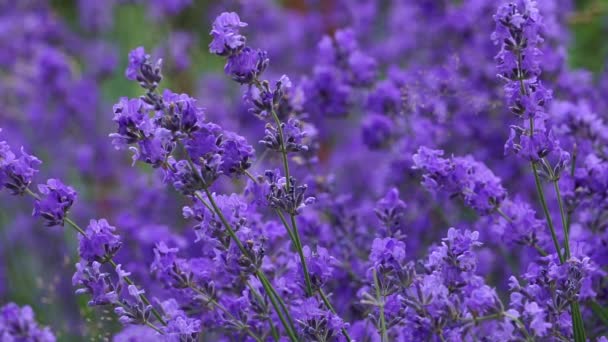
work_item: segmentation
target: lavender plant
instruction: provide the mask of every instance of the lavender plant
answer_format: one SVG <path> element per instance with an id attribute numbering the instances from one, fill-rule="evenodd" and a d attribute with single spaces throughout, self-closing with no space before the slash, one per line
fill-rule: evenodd
<path id="1" fill-rule="evenodd" d="M 402 2 L 315 1 L 226 1 L 210 4 L 181 0 L 78 2 L 79 23 L 65 23 L 50 3 L 35 0 L 13 5 L 0 3 L 0 71 L 3 109 L 0 147 L 1 255 L 10 261 L 0 267 L 0 336 L 2 341 L 42 341 L 96 339 L 128 341 L 605 341 L 608 333 L 607 231 L 608 174 L 605 88 L 608 74 L 593 76 L 568 66 L 570 2 L 519 0 L 510 2 L 478 0 Z M 153 38 L 117 58 L 117 42 L 106 39 L 127 14 L 140 9 Z M 36 270 L 45 286 L 31 293 L 52 293 L 38 300 L 24 299 L 12 283 L 21 245 L 31 250 L 27 257 L 48 268 Z M 62 325 L 44 313 L 46 303 L 54 312 L 75 311 Z M 116 71 L 117 60 L 126 62 L 124 72 Z M 195 52 L 202 41 L 207 52 Z M 86 34 L 71 31 L 78 24 Z"/>

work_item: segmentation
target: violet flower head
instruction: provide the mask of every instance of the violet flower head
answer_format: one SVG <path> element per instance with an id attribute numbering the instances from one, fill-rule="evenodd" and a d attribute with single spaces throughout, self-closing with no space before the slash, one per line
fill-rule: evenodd
<path id="1" fill-rule="evenodd" d="M 72 187 L 64 185 L 59 179 L 49 179 L 46 184 L 38 184 L 38 190 L 40 194 L 40 198 L 36 200 L 34 205 L 33 216 L 40 217 L 44 220 L 47 226 L 63 226 L 66 215 L 76 199 L 77 193 Z"/>
<path id="2" fill-rule="evenodd" d="M 237 54 L 232 55 L 228 58 L 224 69 L 225 73 L 231 77 L 235 81 L 241 84 L 250 84 L 256 80 L 266 69 L 269 63 L 266 51 L 245 47 Z"/>
<path id="3" fill-rule="evenodd" d="M 133 81 L 137 81 L 143 89 L 152 90 L 156 89 L 162 78 L 162 59 L 157 60 L 154 64 L 152 64 L 150 55 L 146 53 L 144 48 L 140 46 L 130 52 L 129 55 L 128 65 L 125 74 L 126 78 Z"/>
<path id="4" fill-rule="evenodd" d="M 191 341 L 196 341 L 200 332 L 202 328 L 200 320 L 193 318 L 188 317 L 185 314 L 174 317 L 167 322 L 167 326 L 163 328 L 163 331 L 166 336 L 166 341 L 172 342 Z"/>
<path id="5" fill-rule="evenodd" d="M 245 138 L 233 132 L 228 131 L 224 131 L 221 141 L 222 157 L 222 163 L 221 168 L 224 175 L 231 176 L 238 176 L 243 174 L 246 170 L 250 168 L 255 156 L 255 152 L 252 146 L 248 144 Z"/>
<path id="6" fill-rule="evenodd" d="M 394 133 L 394 123 L 390 118 L 384 115 L 374 114 L 366 116 L 362 124 L 362 135 L 363 141 L 370 149 L 374 150 L 389 146 Z"/>
<path id="7" fill-rule="evenodd" d="M 88 226 L 86 227 L 84 236 L 80 235 L 79 238 L 79 246 L 78 250 L 81 258 L 90 262 L 97 261 L 102 262 L 114 256 L 121 246 L 122 244 L 120 237 L 114 233 L 115 231 L 115 227 L 109 225 L 106 219 L 102 219 L 98 220 L 91 220 Z"/>
<path id="8" fill-rule="evenodd" d="M 305 143 L 305 139 L 308 135 L 308 134 L 304 127 L 302 122 L 294 118 L 290 118 L 286 123 L 282 122 L 281 127 L 283 134 L 286 153 L 297 152 L 304 152 L 308 151 L 308 147 Z M 280 152 L 283 146 L 280 133 L 273 123 L 267 123 L 265 129 L 265 134 L 263 139 L 259 142 L 269 149 Z"/>
<path id="9" fill-rule="evenodd" d="M 308 269 L 311 279 L 312 285 L 316 288 L 322 288 L 327 281 L 331 280 L 335 267 L 338 263 L 336 259 L 330 255 L 328 249 L 318 246 L 314 253 L 309 246 L 303 246 L 303 253 L 306 259 L 308 265 Z M 303 273 L 298 271 L 298 275 L 302 278 L 299 283 L 304 284 Z M 299 264 L 300 262 L 299 258 L 295 261 Z"/>
<path id="10" fill-rule="evenodd" d="M 153 133 L 154 127 L 150 115 L 150 107 L 138 98 L 136 99 L 121 98 L 119 102 L 113 106 L 114 116 L 113 121 L 118 125 L 117 132 L 109 135 L 112 139 L 112 142 L 116 149 L 122 149 L 130 145 L 143 140 Z"/>
<path id="11" fill-rule="evenodd" d="M 89 306 L 101 306 L 116 303 L 119 299 L 119 295 L 110 279 L 110 274 L 101 270 L 102 264 L 96 261 L 91 263 L 83 260 L 76 264 L 76 271 L 72 278 L 72 285 L 79 287 L 75 294 L 88 294 L 92 297 L 88 303 Z"/>
<path id="12" fill-rule="evenodd" d="M 515 79 L 519 77 L 530 78 L 536 78 L 540 73 L 540 59 L 541 53 L 537 46 L 544 41 L 539 34 L 543 28 L 542 18 L 540 15 L 535 1 L 529 1 L 525 0 L 523 1 L 506 3 L 500 6 L 494 16 L 496 24 L 496 29 L 491 36 L 494 43 L 501 46 L 501 50 L 496 57 L 499 71 L 504 78 Z M 518 71 L 520 74 L 513 74 Z"/>
<path id="13" fill-rule="evenodd" d="M 150 57 L 145 51 L 144 47 L 140 46 L 133 50 L 129 54 L 128 61 L 128 65 L 125 74 L 126 78 L 130 80 L 137 80 L 138 75 L 141 68 L 146 61 Z"/>
<path id="14" fill-rule="evenodd" d="M 245 46 L 246 41 L 246 37 L 240 34 L 240 28 L 246 27 L 248 23 L 241 22 L 237 13 L 231 12 L 223 12 L 214 21 L 212 29 L 210 33 L 213 39 L 209 46 L 209 49 L 211 53 L 221 56 L 225 56 L 237 53 Z"/>
<path id="15" fill-rule="evenodd" d="M 306 340 L 315 341 L 323 340 L 325 338 L 331 339 L 336 337 L 340 334 L 340 330 L 349 326 L 340 317 L 328 310 L 314 297 L 303 300 L 301 304 L 293 308 L 293 314 L 295 319 L 298 324 L 296 328 L 298 331 Z"/>
<path id="16" fill-rule="evenodd" d="M 203 125 L 204 117 L 204 110 L 201 108 L 196 106 L 196 100 L 185 94 L 176 94 L 165 88 L 162 99 L 164 105 L 162 110 L 156 112 L 156 119 L 158 125 L 171 131 L 172 132 L 181 132 L 185 134 L 191 133 L 197 130 Z"/>
<path id="17" fill-rule="evenodd" d="M 271 208 L 279 209 L 289 214 L 297 215 L 307 206 L 312 205 L 315 201 L 315 197 L 305 197 L 306 191 L 308 187 L 306 184 L 296 186 L 296 180 L 292 177 L 287 181 L 285 177 L 281 177 L 277 171 L 266 170 L 264 175 L 268 189 L 266 192 L 268 204 Z M 287 188 L 286 186 L 286 182 L 291 182 Z"/>
<path id="18" fill-rule="evenodd" d="M 0 186 L 5 188 L 15 195 L 22 195 L 31 183 L 34 176 L 38 171 L 38 166 L 42 163 L 39 159 L 32 155 L 27 154 L 22 147 L 21 151 L 21 155 L 18 157 L 12 152 L 10 146 L 4 141 L 0 141 Z"/>
<path id="19" fill-rule="evenodd" d="M 413 168 L 423 170 L 423 186 L 433 192 L 443 191 L 449 194 L 462 196 L 466 204 L 477 211 L 482 215 L 487 215 L 495 210 L 506 196 L 506 191 L 503 187 L 500 179 L 496 176 L 482 163 L 477 161 L 470 156 L 460 157 L 443 158 L 443 150 L 432 150 L 422 146 L 413 157 L 414 164 Z"/>

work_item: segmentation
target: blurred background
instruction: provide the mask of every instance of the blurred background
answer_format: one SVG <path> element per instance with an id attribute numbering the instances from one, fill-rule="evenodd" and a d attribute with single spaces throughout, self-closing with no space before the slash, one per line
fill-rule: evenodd
<path id="1" fill-rule="evenodd" d="M 251 25 L 246 31 L 251 45 L 269 50 L 272 75 L 286 73 L 295 78 L 310 71 L 315 58 L 309 58 L 323 35 L 366 18 L 357 18 L 357 8 L 366 6 L 365 1 L 346 1 L 357 5 L 344 8 L 344 1 L 324 0 L 240 1 L 164 0 L 91 0 L 69 1 L 0 0 L 0 123 L 2 138 L 15 146 L 23 145 L 28 152 L 39 156 L 44 162 L 38 181 L 51 177 L 60 178 L 73 185 L 79 192 L 79 199 L 73 210 L 75 218 L 83 225 L 89 218 L 106 217 L 125 235 L 131 254 L 121 256 L 124 263 L 142 271 L 134 276 L 144 282 L 151 248 L 159 236 L 184 245 L 182 233 L 187 228 L 180 216 L 180 198 L 163 189 L 156 177 L 140 177 L 141 173 L 153 174 L 149 169 L 133 169 L 128 155 L 113 149 L 107 136 L 112 130 L 112 106 L 122 96 L 134 97 L 141 95 L 141 88 L 123 78 L 128 52 L 138 46 L 144 46 L 153 57 L 162 57 L 164 61 L 164 87 L 199 98 L 210 119 L 219 119 L 231 129 L 259 125 L 240 106 L 239 88 L 224 77 L 222 60 L 208 53 L 209 33 L 213 18 L 222 11 L 235 10 Z M 32 305 L 41 324 L 50 325 L 62 341 L 102 340 L 120 328 L 111 314 L 88 309 L 85 296 L 74 296 L 70 278 L 74 270 L 76 237 L 69 229 L 47 228 L 30 217 L 31 204 L 28 198 L 15 198 L 0 192 L 0 305 L 10 301 Z M 597 75 L 603 71 L 608 55 L 608 0 L 578 0 L 568 11 L 567 22 L 571 34 L 567 51 L 571 68 L 587 68 Z"/>

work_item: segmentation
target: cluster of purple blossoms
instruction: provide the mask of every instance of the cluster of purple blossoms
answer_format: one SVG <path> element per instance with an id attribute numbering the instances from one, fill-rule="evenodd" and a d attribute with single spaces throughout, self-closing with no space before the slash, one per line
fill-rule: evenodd
<path id="1" fill-rule="evenodd" d="M 8 78 L 0 86 L 0 100 L 7 115 L 0 154 L 0 195 L 32 199 L 33 219 L 19 214 L 22 201 L 4 200 L 1 216 L 0 263 L 0 300 L 31 304 L 61 338 L 83 333 L 92 338 L 101 331 L 114 341 L 501 341 L 607 341 L 608 151 L 608 127 L 604 121 L 608 72 L 596 78 L 569 67 L 566 52 L 571 1 L 558 5 L 549 0 L 404 2 L 400 1 L 254 1 L 205 4 L 189 0 L 113 1 L 103 4 L 80 0 L 77 9 L 85 35 L 76 34 L 49 5 L 39 0 L 0 6 L 0 74 Z M 142 93 L 138 96 L 110 92 L 117 102 L 112 108 L 103 101 L 114 86 L 119 42 L 104 40 L 124 18 L 152 20 L 146 27 L 157 46 L 135 48 L 127 55 L 124 77 Z M 31 308 L 10 303 L 0 308 L 0 341 L 55 341 L 50 329 L 37 325 Z M 33 251 L 24 262 L 37 258 L 50 269 L 38 273 L 32 299 L 4 279 L 24 264 L 16 244 Z M 63 323 L 53 313 L 75 308 L 74 289 L 91 308 Z M 202 54 L 206 69 L 213 69 L 212 57 L 223 62 L 223 68 L 196 78 Z M 62 227 L 76 231 L 77 243 L 58 231 Z M 46 126 L 39 138 L 28 133 L 35 126 Z M 207 56 L 195 43 L 210 40 Z M 54 176 L 39 184 L 35 178 L 48 173 Z M 75 265 L 69 285 L 65 267 Z M 143 8 L 149 16 L 130 16 Z M 45 260 L 65 260 L 59 267 Z M 17 153 L 11 146 L 28 146 Z M 33 231 L 42 223 L 50 228 Z"/>
<path id="2" fill-rule="evenodd" d="M 56 338 L 48 327 L 43 327 L 39 326 L 35 319 L 34 313 L 31 307 L 27 306 L 20 307 L 14 303 L 9 303 L 0 308 L 0 338 L 4 341 L 25 341 L 48 342 L 55 342 Z"/>

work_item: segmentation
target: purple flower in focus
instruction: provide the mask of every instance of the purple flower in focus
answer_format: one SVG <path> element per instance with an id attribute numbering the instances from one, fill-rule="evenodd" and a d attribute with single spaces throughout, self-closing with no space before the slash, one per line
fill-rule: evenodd
<path id="1" fill-rule="evenodd" d="M 246 47 L 237 54 L 232 55 L 228 58 L 224 69 L 225 73 L 231 77 L 232 79 L 241 84 L 250 84 L 256 80 L 258 76 L 262 74 L 269 64 L 269 60 L 265 51 L 260 50 L 256 50 Z"/>
<path id="2" fill-rule="evenodd" d="M 21 152 L 21 156 L 17 157 L 11 150 L 10 146 L 4 141 L 0 141 L 0 186 L 1 186 L 9 190 L 13 195 L 20 195 L 24 193 L 32 181 L 33 177 L 38 171 L 38 167 L 41 163 L 40 159 L 26 153 L 22 147 Z"/>
<path id="3" fill-rule="evenodd" d="M 46 184 L 38 184 L 38 190 L 40 194 L 40 198 L 36 200 L 34 205 L 33 216 L 40 217 L 46 221 L 46 226 L 63 226 L 65 217 L 76 199 L 77 195 L 76 191 L 72 187 L 64 185 L 59 179 L 49 179 Z"/>
<path id="4" fill-rule="evenodd" d="M 81 258 L 90 262 L 97 261 L 103 262 L 103 261 L 113 257 L 121 246 L 122 244 L 120 237 L 114 233 L 115 227 L 109 225 L 106 219 L 102 219 L 98 220 L 91 220 L 85 231 L 85 235 L 79 235 L 79 246 L 78 250 Z"/>

